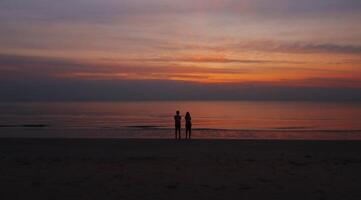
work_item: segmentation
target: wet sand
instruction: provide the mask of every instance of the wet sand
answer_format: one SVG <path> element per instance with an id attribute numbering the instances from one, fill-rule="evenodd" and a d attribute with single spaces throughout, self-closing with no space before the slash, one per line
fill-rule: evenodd
<path id="1" fill-rule="evenodd" d="M 119 199 L 298 199 L 361 199 L 361 141 L 308 141 L 246 140 L 202 140 L 182 141 L 151 139 L 147 140 L 133 139 L 18 139 L 2 138 L 0 142 L 0 199 L 10 200 L 15 199 Z"/>

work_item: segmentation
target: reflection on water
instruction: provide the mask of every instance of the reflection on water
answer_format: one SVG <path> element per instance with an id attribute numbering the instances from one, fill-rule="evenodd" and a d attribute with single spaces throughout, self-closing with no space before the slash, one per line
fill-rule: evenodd
<path id="1" fill-rule="evenodd" d="M 0 133 L 4 134 L 4 128 L 18 131 L 31 128 L 44 128 L 63 131 L 84 129 L 101 130 L 115 130 L 125 132 L 124 130 L 135 129 L 139 132 L 151 129 L 158 129 L 150 132 L 156 135 L 161 133 L 160 129 L 169 130 L 173 125 L 173 117 L 175 110 L 180 110 L 183 115 L 188 111 L 192 114 L 193 126 L 205 135 L 212 135 L 216 129 L 227 129 L 229 134 L 234 130 L 252 131 L 277 131 L 278 133 L 321 130 L 331 133 L 339 130 L 356 131 L 361 130 L 361 103 L 287 102 L 257 102 L 237 101 L 230 102 L 218 101 L 195 101 L 173 102 L 166 101 L 162 102 L 121 102 L 61 103 L 0 103 Z"/>

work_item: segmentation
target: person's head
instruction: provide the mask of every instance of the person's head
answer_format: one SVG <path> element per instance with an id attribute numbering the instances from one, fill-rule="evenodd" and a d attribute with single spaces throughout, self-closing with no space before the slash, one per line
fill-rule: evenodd
<path id="1" fill-rule="evenodd" d="M 186 112 L 186 116 L 190 116 L 190 113 L 188 112 Z"/>
<path id="2" fill-rule="evenodd" d="M 179 115 L 180 113 L 180 111 L 176 111 L 176 114 Z"/>

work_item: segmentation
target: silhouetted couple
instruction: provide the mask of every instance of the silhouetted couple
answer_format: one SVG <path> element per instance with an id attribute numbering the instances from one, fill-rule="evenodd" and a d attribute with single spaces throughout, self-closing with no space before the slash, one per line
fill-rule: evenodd
<path id="1" fill-rule="evenodd" d="M 175 139 L 181 139 L 181 124 L 182 118 L 179 111 L 176 111 L 176 115 L 174 116 L 175 126 Z M 192 126 L 190 113 L 188 112 L 187 112 L 185 117 L 186 139 L 191 139 L 191 130 Z"/>

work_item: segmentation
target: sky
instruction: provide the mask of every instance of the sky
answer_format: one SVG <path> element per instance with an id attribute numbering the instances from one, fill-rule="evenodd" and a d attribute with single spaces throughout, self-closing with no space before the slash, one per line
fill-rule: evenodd
<path id="1" fill-rule="evenodd" d="M 357 0 L 186 0 L 178 1 L 166 0 L 1 0 L 0 7 L 0 101 L 27 100 L 39 101 L 44 100 L 181 100 L 193 99 L 208 100 L 219 99 L 236 100 L 240 99 L 255 100 L 352 100 L 361 101 L 361 1 Z"/>

